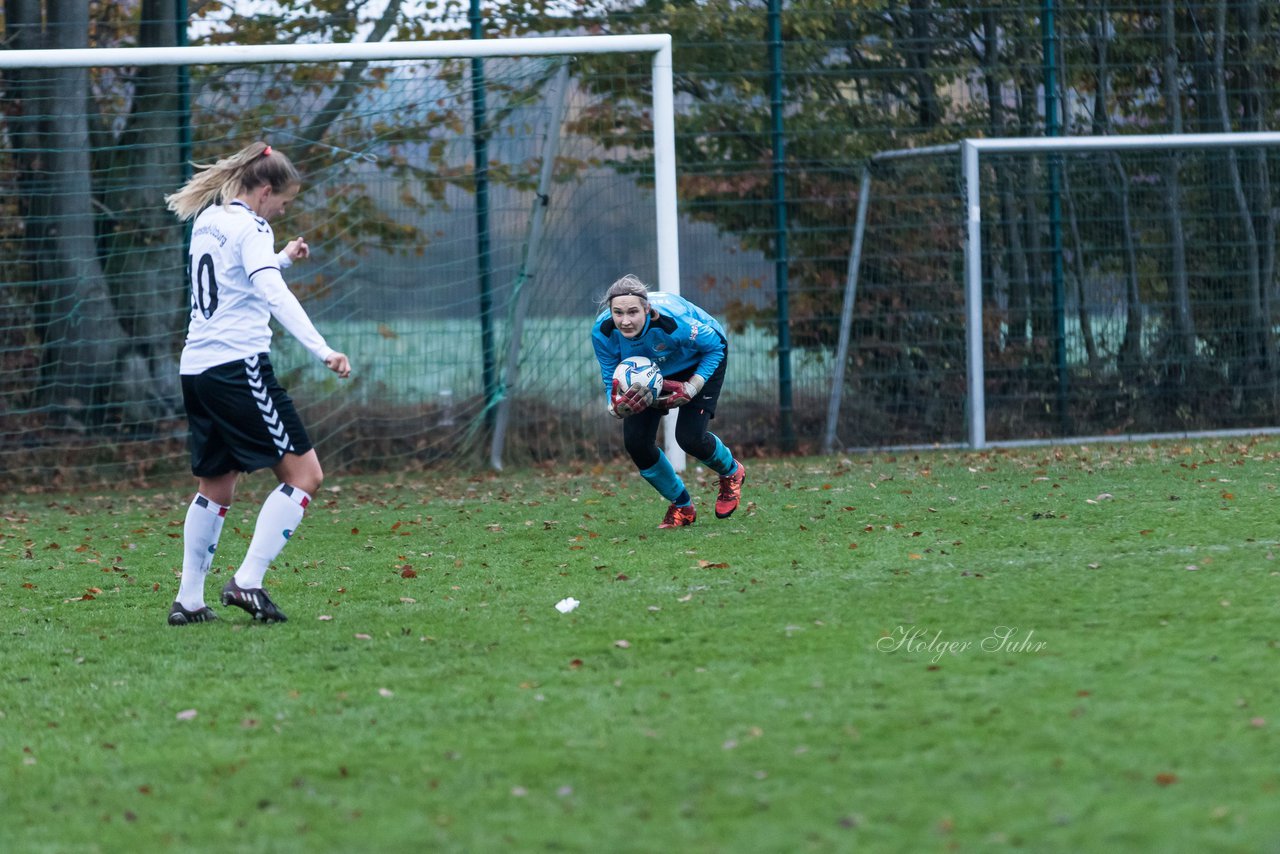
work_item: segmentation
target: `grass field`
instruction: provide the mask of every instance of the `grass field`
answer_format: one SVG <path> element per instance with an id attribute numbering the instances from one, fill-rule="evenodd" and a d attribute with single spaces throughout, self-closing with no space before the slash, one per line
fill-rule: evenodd
<path id="1" fill-rule="evenodd" d="M 4 496 L 0 533 L 0 636 L 5 640 L 0 709 L 0 849 L 12 852 L 304 852 L 549 851 L 591 852 L 1280 851 L 1280 679 L 1276 500 L 1280 443 L 1259 441 L 751 461 L 743 509 L 723 522 L 709 512 L 715 481 L 699 472 L 690 481 L 702 515 L 691 529 L 655 531 L 663 504 L 630 468 L 375 481 L 332 477 L 267 581 L 290 622 L 263 627 L 226 608 L 221 622 L 177 629 L 164 624 L 180 558 L 185 492 L 118 492 L 110 495 Z M 208 595 L 212 598 L 242 555 L 266 479 L 252 476 L 228 518 Z M 569 615 L 553 607 L 566 596 L 582 601 Z"/>

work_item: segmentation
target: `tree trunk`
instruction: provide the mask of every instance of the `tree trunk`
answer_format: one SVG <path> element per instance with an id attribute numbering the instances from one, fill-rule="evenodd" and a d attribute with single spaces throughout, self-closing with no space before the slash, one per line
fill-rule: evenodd
<path id="1" fill-rule="evenodd" d="M 1142 358 L 1141 347 L 1144 323 L 1138 275 L 1137 253 L 1131 218 L 1128 174 L 1119 155 L 1113 152 L 1107 157 L 1118 178 L 1113 188 L 1121 217 L 1120 235 L 1124 268 L 1125 296 L 1125 325 L 1118 363 L 1128 377 L 1139 366 Z M 1112 30 L 1110 26 L 1108 6 L 1105 2 L 1099 8 L 1090 33 L 1090 41 L 1093 47 L 1096 79 L 1093 121 L 1095 134 L 1106 135 L 1111 132 L 1110 103 L 1111 74 L 1109 64 L 1109 49 Z"/>
<path id="2" fill-rule="evenodd" d="M 1130 183 L 1128 174 L 1118 154 L 1112 151 L 1110 159 L 1117 176 L 1115 192 L 1120 209 L 1125 279 L 1126 305 L 1126 321 L 1119 361 L 1122 371 L 1131 377 L 1142 361 L 1141 344 L 1144 324 L 1139 283 L 1139 274 L 1131 210 L 1129 188 Z"/>
<path id="3" fill-rule="evenodd" d="M 907 54 L 910 58 L 917 96 L 917 108 L 920 126 L 926 129 L 936 127 L 942 117 L 934 80 L 931 72 L 932 52 L 935 41 L 931 36 L 930 19 L 930 0 L 910 0 L 910 34 Z"/>
<path id="4" fill-rule="evenodd" d="M 43 345 L 40 389 L 35 403 L 46 410 L 80 422 L 97 423 L 108 417 L 104 407 L 118 369 L 115 358 L 116 346 L 125 334 L 116 319 L 95 243 L 88 121 L 84 111 L 89 89 L 89 71 L 81 67 L 23 72 L 19 86 L 22 133 L 34 146 L 23 164 L 23 186 L 33 194 L 24 199 L 25 238 L 31 248 L 38 291 L 37 333 Z M 39 3 L 12 4 L 8 24 L 15 37 L 11 43 L 15 48 L 83 48 L 88 46 L 89 0 L 49 0 L 47 25 L 42 23 Z"/>
<path id="5" fill-rule="evenodd" d="M 1044 198 L 1045 177 L 1034 159 L 1023 158 L 1024 167 L 1018 170 L 1021 198 L 1015 215 L 1022 231 L 1021 238 L 1027 272 L 1027 295 L 1032 344 L 1039 345 L 1035 361 L 1044 365 L 1052 365 L 1052 344 L 1056 334 L 1053 311 L 1051 277 L 1046 274 L 1045 263 L 1048 254 L 1043 244 L 1043 229 L 1046 218 L 1037 201 Z M 1037 103 L 1038 83 L 1026 73 L 1019 72 L 1021 134 L 1029 136 L 1039 133 Z M 1027 67 L 1021 61 L 1018 66 Z"/>
<path id="6" fill-rule="evenodd" d="M 357 61 L 348 64 L 329 98 L 313 119 L 297 134 L 306 148 L 298 160 L 309 160 L 318 155 L 318 150 L 325 147 L 323 140 L 332 124 L 347 108 L 358 93 L 368 62 Z M 395 25 L 402 4 L 401 0 L 391 0 L 367 37 L 367 42 L 381 42 Z"/>
<path id="7" fill-rule="evenodd" d="M 1036 311 L 1041 280 L 1038 232 L 1040 219 L 1034 201 L 1041 191 L 1033 186 L 1037 178 L 1037 171 L 1030 160 L 1024 158 L 1009 170 L 1015 182 L 1015 197 L 1007 217 L 1016 233 L 1012 235 L 1011 245 L 1017 253 L 1011 272 L 1010 289 L 1010 327 L 1016 327 L 1018 336 L 1031 344 L 1038 333 Z M 1034 135 L 1033 106 L 1036 100 L 1034 87 L 1020 69 L 1017 78 L 1019 134 Z M 1015 57 L 1014 66 L 1022 68 L 1024 57 Z"/>
<path id="8" fill-rule="evenodd" d="M 1248 174 L 1244 184 L 1248 191 L 1247 202 L 1259 244 L 1258 250 L 1259 310 L 1261 320 L 1262 345 L 1274 395 L 1276 358 L 1272 325 L 1272 293 L 1276 252 L 1275 237 L 1276 213 L 1272 201 L 1267 151 L 1259 147 L 1251 150 L 1248 162 Z M 1240 75 L 1243 83 L 1238 87 L 1243 107 L 1242 130 L 1262 131 L 1267 129 L 1267 99 L 1263 83 L 1267 59 L 1263 56 L 1264 40 L 1261 30 L 1260 10 L 1257 0 L 1244 0 L 1238 5 L 1239 29 L 1244 41 Z"/>
<path id="9" fill-rule="evenodd" d="M 1003 237 L 1005 265 L 1008 282 L 1006 296 L 1007 346 L 1025 347 L 1028 337 L 1028 272 L 1020 232 L 1017 226 L 1019 220 L 1013 189 L 1016 181 L 1009 168 L 994 169 L 1000 213 L 999 226 Z M 981 12 L 982 28 L 980 61 L 987 96 L 989 116 L 988 126 L 992 137 L 1000 137 L 1006 134 L 1004 114 L 1000 56 L 1001 31 L 994 11 L 988 8 Z"/>
<path id="10" fill-rule="evenodd" d="M 1086 245 L 1081 233 L 1079 214 L 1073 193 L 1070 175 L 1070 158 L 1064 156 L 1061 171 L 1061 191 L 1066 209 L 1066 217 L 1072 242 L 1071 263 L 1075 285 L 1076 311 L 1086 355 L 1087 364 L 1092 368 L 1097 362 L 1097 347 L 1087 295 L 1088 268 L 1086 260 Z M 1070 137 L 1073 133 L 1073 111 L 1068 108 L 1063 110 L 1062 135 Z M 1069 81 L 1066 51 L 1058 51 L 1059 73 L 1059 80 Z"/>
<path id="11" fill-rule="evenodd" d="M 1267 372 L 1271 370 L 1270 336 L 1262 307 L 1259 242 L 1240 170 L 1237 150 L 1228 148 L 1226 160 L 1227 175 L 1243 236 L 1247 284 L 1247 324 L 1245 332 L 1248 347 L 1249 371 L 1257 370 Z M 1213 86 L 1221 132 L 1232 131 L 1225 68 L 1225 54 L 1227 11 L 1227 0 L 1219 0 L 1215 12 L 1213 56 Z M 1256 378 L 1250 377 L 1248 381 L 1251 385 Z"/>
<path id="12" fill-rule="evenodd" d="M 177 66 L 142 66 L 135 70 L 132 108 L 107 168 L 102 195 L 105 211 L 100 230 L 106 248 L 105 261 L 115 308 L 128 337 L 118 355 L 122 373 L 113 398 L 126 410 L 121 414 L 127 423 L 142 424 L 179 412 L 182 401 L 175 350 L 186 318 L 187 295 L 186 262 L 177 249 L 183 242 L 183 227 L 166 208 L 163 197 L 182 183 Z M 169 17 L 169 5 L 156 0 L 144 0 L 139 42 L 145 47 L 167 47 L 176 45 L 176 27 Z"/>
<path id="13" fill-rule="evenodd" d="M 1185 366 L 1196 358 L 1194 319 L 1192 315 L 1186 251 L 1186 239 L 1183 224 L 1182 191 L 1180 173 L 1180 154 L 1171 151 L 1165 159 L 1163 188 L 1170 241 L 1170 283 L 1175 349 L 1183 364 L 1183 378 L 1185 378 Z M 1183 130 L 1181 99 L 1178 82 L 1178 57 L 1174 0 L 1162 0 L 1163 34 L 1163 84 L 1166 109 L 1170 118 L 1170 134 L 1181 134 Z"/>
<path id="14" fill-rule="evenodd" d="M 923 129 L 929 129 L 937 126 L 941 119 L 936 84 L 932 71 L 933 54 L 937 41 L 931 34 L 931 0 L 910 0 L 904 13 L 900 13 L 896 5 L 887 15 L 886 20 L 891 28 L 892 38 L 901 44 L 901 54 L 910 86 L 915 90 L 916 97 L 915 108 L 918 126 Z"/>
<path id="15" fill-rule="evenodd" d="M 1072 264 L 1076 286 L 1077 316 L 1086 353 L 1087 363 L 1092 367 L 1097 363 L 1097 347 L 1090 314 L 1085 285 L 1087 278 L 1087 264 L 1085 258 L 1085 246 L 1079 226 L 1079 215 L 1075 204 L 1070 177 L 1070 170 L 1065 163 L 1062 172 L 1062 194 L 1066 205 L 1067 219 L 1072 240 Z"/>
<path id="16" fill-rule="evenodd" d="M 149 425 L 178 411 L 181 399 L 175 352 L 186 312 L 185 260 L 174 249 L 182 244 L 182 226 L 166 211 L 162 196 L 179 186 L 176 67 L 140 67 L 132 74 L 132 109 L 123 129 L 101 128 L 95 140 L 86 106 L 93 102 L 88 68 L 30 69 L 14 73 L 9 80 L 16 108 L 8 126 L 16 137 L 25 247 L 30 279 L 37 282 L 36 332 L 42 347 L 41 378 L 34 404 L 55 416 L 50 423 Z M 6 5 L 9 44 L 16 49 L 87 48 L 90 28 L 88 0 L 11 0 Z M 157 0 L 144 0 L 140 36 L 142 46 L 172 46 L 177 40 L 169 6 Z M 113 154 L 92 160 L 105 141 Z"/>

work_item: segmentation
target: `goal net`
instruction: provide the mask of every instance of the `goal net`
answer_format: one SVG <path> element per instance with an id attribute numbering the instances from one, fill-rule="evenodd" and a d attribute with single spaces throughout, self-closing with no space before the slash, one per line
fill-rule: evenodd
<path id="1" fill-rule="evenodd" d="M 886 434 L 909 444 L 995 445 L 1105 437 L 1152 437 L 1265 432 L 1280 423 L 1280 387 L 1277 383 L 1277 191 L 1270 177 L 1280 165 L 1280 133 L 969 140 L 922 150 L 885 152 L 871 159 L 864 176 L 862 209 L 851 258 L 825 441 L 827 448 L 879 444 Z"/>
<path id="2" fill-rule="evenodd" d="M 304 234 L 313 255 L 285 275 L 327 341 L 352 357 L 353 378 L 340 382 L 277 326 L 272 359 L 330 469 L 381 471 L 437 465 L 528 464 L 555 458 L 597 458 L 618 453 L 588 337 L 598 298 L 618 275 L 633 271 L 664 290 L 678 290 L 669 36 L 614 36 L 493 41 L 58 51 L 0 51 L 0 81 L 8 107 L 0 118 L 0 239 L 7 259 L 0 272 L 0 470 L 14 481 L 65 482 L 186 472 L 185 429 L 177 372 L 190 298 L 185 271 L 185 231 L 162 202 L 188 177 L 191 163 L 208 163 L 260 138 L 291 156 L 304 178 L 302 193 L 273 226 L 278 242 Z M 642 105 L 647 124 L 619 120 L 615 107 Z"/>

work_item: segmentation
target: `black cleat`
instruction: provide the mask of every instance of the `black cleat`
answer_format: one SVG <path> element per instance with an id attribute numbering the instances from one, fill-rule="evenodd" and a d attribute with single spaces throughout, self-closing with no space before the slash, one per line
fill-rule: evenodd
<path id="1" fill-rule="evenodd" d="M 256 621 L 271 622 L 285 622 L 288 618 L 271 600 L 264 589 L 244 589 L 239 587 L 233 579 L 222 588 L 221 599 L 223 605 L 233 605 L 247 611 Z"/>
<path id="2" fill-rule="evenodd" d="M 190 612 L 179 603 L 175 601 L 172 606 L 168 618 L 169 625 L 176 626 L 182 626 L 196 623 L 216 621 L 220 618 L 207 605 Z"/>

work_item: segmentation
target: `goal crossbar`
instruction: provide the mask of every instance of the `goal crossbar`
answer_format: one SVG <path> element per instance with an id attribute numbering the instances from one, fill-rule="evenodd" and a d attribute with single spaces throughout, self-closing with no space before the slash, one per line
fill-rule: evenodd
<path id="1" fill-rule="evenodd" d="M 987 442 L 986 428 L 983 339 L 981 203 L 980 161 L 983 153 L 1065 153 L 1110 150 L 1151 150 L 1230 149 L 1280 146 L 1280 132 L 1256 132 L 1176 134 L 1131 134 L 1111 136 L 1009 138 L 970 138 L 961 141 L 911 149 L 896 149 L 876 153 L 863 165 L 861 191 L 849 261 L 823 447 L 825 453 L 833 452 L 837 441 L 836 426 L 841 401 L 863 243 L 874 166 L 881 162 L 950 154 L 960 156 L 965 206 L 964 268 L 968 447 L 975 449 L 1015 443 Z"/>
<path id="2" fill-rule="evenodd" d="M 656 62 L 671 68 L 671 38 L 669 34 L 629 35 L 426 41 L 399 41 L 328 44 L 235 45 L 0 51 L 0 68 L 111 67 L 142 65 L 185 65 L 290 62 L 361 61 L 475 58 L 613 53 L 652 53 Z"/>

